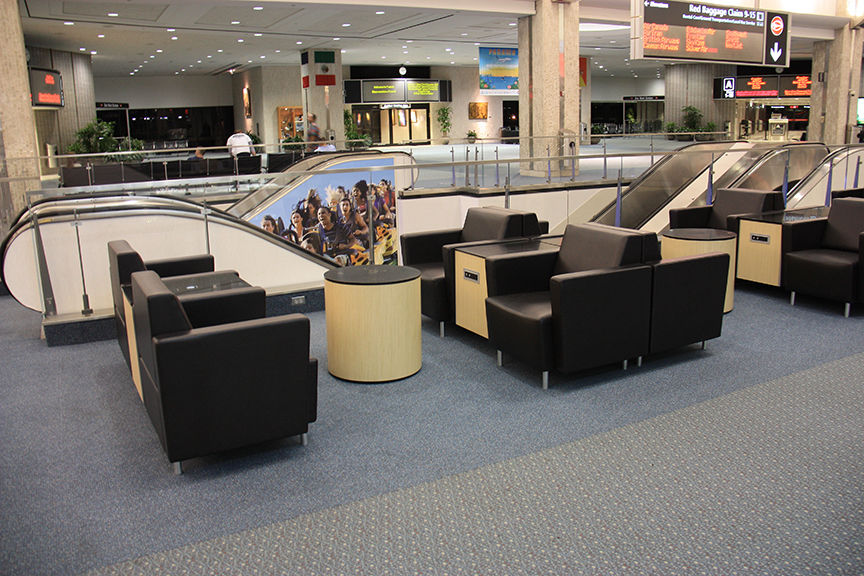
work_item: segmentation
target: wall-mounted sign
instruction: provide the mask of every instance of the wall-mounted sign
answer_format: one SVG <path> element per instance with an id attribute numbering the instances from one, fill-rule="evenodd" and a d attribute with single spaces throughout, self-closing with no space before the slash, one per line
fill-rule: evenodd
<path id="1" fill-rule="evenodd" d="M 97 109 L 129 109 L 129 103 L 101 102 L 96 102 L 95 104 Z"/>
<path id="2" fill-rule="evenodd" d="M 641 34 L 635 33 L 631 43 L 631 57 L 722 62 L 787 67 L 789 63 L 789 33 L 790 19 L 788 14 L 744 8 L 667 0 L 645 0 L 632 3 L 634 31 L 641 30 Z"/>
<path id="3" fill-rule="evenodd" d="M 31 102 L 33 106 L 40 106 L 63 107 L 65 103 L 63 93 L 61 76 L 59 71 L 39 68 L 30 68 L 29 72 L 31 93 Z"/>
<path id="4" fill-rule="evenodd" d="M 795 76 L 779 76 L 779 95 L 782 97 L 810 97 L 812 94 L 812 83 L 810 75 L 799 75 Z"/>
<path id="5" fill-rule="evenodd" d="M 736 83 L 736 97 L 741 98 L 766 97 L 777 97 L 779 94 L 779 78 L 776 76 L 753 76 L 749 77 L 738 77 Z"/>
<path id="6" fill-rule="evenodd" d="M 393 102 L 406 102 L 405 80 L 397 79 L 391 80 L 362 80 L 362 94 L 363 102 L 368 103 Z"/>
<path id="7" fill-rule="evenodd" d="M 661 101 L 666 98 L 663 96 L 623 96 L 623 101 Z"/>
<path id="8" fill-rule="evenodd" d="M 519 71 L 518 48 L 479 47 L 479 82 L 481 95 L 508 95 L 517 96 L 519 87 L 518 82 Z"/>
<path id="9" fill-rule="evenodd" d="M 412 102 L 437 102 L 440 98 L 440 92 L 439 81 L 435 80 L 405 80 L 407 101 Z"/>
<path id="10" fill-rule="evenodd" d="M 788 75 L 780 76 L 772 75 L 770 76 L 757 76 L 714 78 L 714 84 L 713 95 L 714 99 L 749 98 L 771 98 L 810 97 L 812 93 L 811 85 L 812 81 L 810 75 Z"/>

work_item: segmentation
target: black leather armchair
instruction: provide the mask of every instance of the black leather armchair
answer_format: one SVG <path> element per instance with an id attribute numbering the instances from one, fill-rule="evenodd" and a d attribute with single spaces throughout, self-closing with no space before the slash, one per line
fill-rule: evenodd
<path id="1" fill-rule="evenodd" d="M 404 234 L 400 235 L 402 264 L 418 269 L 421 274 L 421 313 L 440 324 L 440 335 L 444 336 L 444 322 L 453 319 L 455 294 L 455 250 L 461 246 L 487 241 L 499 241 L 505 239 L 539 235 L 544 233 L 535 213 L 494 207 L 476 207 L 469 208 L 462 228 Z"/>
<path id="2" fill-rule="evenodd" d="M 131 273 L 146 270 L 153 270 L 161 277 L 166 277 L 209 272 L 214 271 L 215 265 L 213 256 L 208 254 L 149 261 L 145 263 L 139 254 L 124 239 L 108 242 L 109 269 L 118 342 L 127 364 L 131 367 L 125 312 L 123 290 L 131 285 Z"/>
<path id="3" fill-rule="evenodd" d="M 669 210 L 670 228 L 710 228 L 727 230 L 738 233 L 740 216 L 747 214 L 752 214 L 784 209 L 782 192 L 732 188 L 717 189 L 713 204 L 674 209 Z"/>
<path id="4" fill-rule="evenodd" d="M 548 388 L 548 371 L 553 368 L 565 373 L 621 362 L 647 354 L 649 350 L 652 268 L 642 263 L 645 246 L 643 233 L 597 224 L 582 224 L 567 226 L 559 251 L 515 254 L 486 258 L 486 271 L 489 297 L 485 300 L 489 340 L 497 348 L 499 365 L 506 353 L 542 371 L 544 389 Z"/>
<path id="5" fill-rule="evenodd" d="M 783 224 L 783 250 L 782 286 L 791 292 L 790 302 L 794 305 L 797 292 L 845 303 L 845 317 L 849 316 L 852 302 L 864 302 L 864 199 L 851 197 L 834 199 L 827 218 L 787 222 Z"/>
<path id="6" fill-rule="evenodd" d="M 269 318 L 260 318 L 224 324 L 218 323 L 227 313 L 231 319 L 252 315 L 264 316 L 263 289 L 250 290 L 245 298 L 232 289 L 225 298 L 214 300 L 204 295 L 183 302 L 167 289 L 155 271 L 143 271 L 132 274 L 133 311 L 144 402 L 149 416 L 169 460 L 179 474 L 181 461 L 271 440 L 300 435 L 305 446 L 309 424 L 317 418 L 317 359 L 309 357 L 310 327 L 308 318 L 298 314 Z M 206 327 L 196 329 L 190 319 L 189 307 Z"/>

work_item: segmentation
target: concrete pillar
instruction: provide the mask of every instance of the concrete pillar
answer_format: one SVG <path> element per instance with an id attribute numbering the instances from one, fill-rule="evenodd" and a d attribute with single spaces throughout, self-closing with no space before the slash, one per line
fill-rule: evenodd
<path id="1" fill-rule="evenodd" d="M 535 0 L 535 15 L 520 18 L 518 23 L 519 45 L 519 84 L 520 136 L 533 136 L 532 140 L 523 140 L 520 145 L 520 157 L 542 157 L 552 155 L 578 154 L 580 117 L 579 58 L 579 4 L 541 0 Z M 523 163 L 522 174 L 544 175 L 548 173 L 547 163 Z M 561 150 L 560 130 L 571 130 L 576 135 L 574 147 Z M 569 163 L 555 163 L 552 168 L 553 175 L 571 171 Z"/>
<path id="2" fill-rule="evenodd" d="M 715 123 L 719 131 L 723 129 L 725 121 L 733 122 L 735 113 L 735 100 L 713 100 L 713 81 L 715 77 L 735 76 L 735 66 L 719 64 L 670 64 L 665 66 L 665 122 L 674 122 L 680 126 L 683 121 L 682 107 L 693 106 L 697 108 L 703 113 L 703 126 L 709 122 Z"/>
<path id="3" fill-rule="evenodd" d="M 3 48 L 0 52 L 0 68 L 3 72 L 3 87 L 0 91 L 0 165 L 0 178 L 17 179 L 9 182 L 0 182 L 0 233 L 7 231 L 12 217 L 26 206 L 25 191 L 41 188 L 41 183 L 37 156 L 35 118 L 29 97 L 30 90 L 22 28 L 18 6 L 18 2 L 5 1 L 0 3 L 0 44 Z"/>
<path id="4" fill-rule="evenodd" d="M 829 145 L 839 145 L 857 141 L 856 115 L 858 92 L 861 75 L 862 45 L 862 32 L 848 25 L 835 31 L 835 40 L 817 43 L 820 49 L 814 48 L 813 70 L 813 92 L 811 96 L 810 128 L 814 136 L 810 140 L 820 140 Z M 819 82 L 820 72 L 825 83 Z"/>
<path id="5" fill-rule="evenodd" d="M 340 141 L 345 139 L 343 118 L 344 98 L 342 89 L 343 81 L 341 54 L 338 50 L 307 50 L 301 54 L 301 80 L 303 88 L 303 107 L 304 123 L 308 123 L 309 114 L 314 113 L 317 118 L 316 123 L 319 127 L 321 140 L 329 140 L 327 131 L 332 130 L 334 139 Z"/>

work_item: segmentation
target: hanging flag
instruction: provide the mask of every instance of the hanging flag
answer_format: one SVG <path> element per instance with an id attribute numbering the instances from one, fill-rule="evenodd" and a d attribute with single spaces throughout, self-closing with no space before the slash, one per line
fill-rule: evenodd
<path id="1" fill-rule="evenodd" d="M 301 52 L 301 68 L 302 88 L 309 88 L 310 84 L 309 71 L 308 61 L 309 57 L 309 52 Z"/>
<path id="2" fill-rule="evenodd" d="M 335 86 L 336 82 L 335 67 L 335 52 L 331 51 L 314 51 L 315 77 L 315 86 Z"/>

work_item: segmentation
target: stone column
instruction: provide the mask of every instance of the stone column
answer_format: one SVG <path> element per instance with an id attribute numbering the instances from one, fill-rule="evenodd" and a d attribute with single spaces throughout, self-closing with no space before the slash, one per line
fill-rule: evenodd
<path id="1" fill-rule="evenodd" d="M 709 122 L 715 123 L 718 130 L 722 130 L 725 121 L 733 121 L 735 113 L 735 100 L 713 100 L 713 80 L 717 77 L 736 76 L 734 65 L 709 64 L 670 64 L 665 66 L 665 122 L 674 122 L 681 126 L 683 119 L 682 107 L 693 106 L 697 108 L 703 113 L 703 125 Z"/>
<path id="2" fill-rule="evenodd" d="M 42 188 L 37 157 L 35 117 L 29 97 L 30 93 L 29 79 L 18 2 L 0 2 L 0 43 L 4 47 L 0 52 L 0 69 L 4 72 L 3 87 L 0 91 L 0 178 L 16 179 L 9 182 L 0 182 L 0 234 L 4 236 L 14 215 L 26 206 L 25 191 Z"/>
<path id="3" fill-rule="evenodd" d="M 819 59 L 815 48 L 812 71 L 813 83 L 808 139 L 817 140 L 817 135 L 821 136 L 821 141 L 829 145 L 839 145 L 852 142 L 857 144 L 856 110 L 861 71 L 862 49 L 862 32 L 848 26 L 835 30 L 835 40 L 817 43 L 822 45 Z M 820 71 L 824 79 L 824 84 L 819 82 Z M 818 101 L 817 109 L 812 105 Z M 814 137 L 810 138 L 811 129 Z"/>
<path id="4" fill-rule="evenodd" d="M 579 76 L 579 4 L 549 0 L 535 0 L 536 14 L 519 19 L 519 82 L 520 136 L 534 136 L 529 140 L 522 140 L 520 144 L 520 157 L 540 157 L 551 156 L 579 154 L 580 99 Z M 547 162 L 522 164 L 522 174 L 543 176 L 549 172 Z M 574 132 L 574 146 L 562 150 L 562 142 L 558 135 L 562 129 Z M 552 167 L 553 176 L 571 172 L 570 162 L 555 162 Z"/>
<path id="5" fill-rule="evenodd" d="M 321 140 L 328 140 L 327 131 L 332 130 L 336 141 L 345 140 L 343 119 L 344 99 L 342 88 L 343 82 L 341 52 L 332 50 L 307 50 L 301 54 L 301 80 L 303 88 L 303 104 L 304 132 L 310 113 L 316 114 Z"/>

